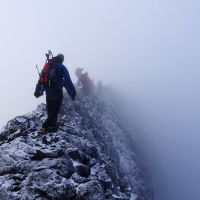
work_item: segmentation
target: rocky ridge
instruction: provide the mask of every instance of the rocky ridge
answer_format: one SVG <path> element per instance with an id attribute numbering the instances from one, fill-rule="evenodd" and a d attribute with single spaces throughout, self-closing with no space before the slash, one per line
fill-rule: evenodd
<path id="1" fill-rule="evenodd" d="M 42 123 L 46 118 L 46 112 L 44 104 L 39 105 L 36 110 L 23 116 L 19 116 L 8 122 L 0 133 L 0 200 L 49 200 L 102 200 L 107 199 L 112 200 L 116 199 L 121 200 L 153 200 L 153 195 L 146 183 L 144 172 L 141 168 L 133 147 L 132 140 L 117 111 L 116 107 L 112 105 L 111 101 L 105 100 L 108 93 L 104 92 L 93 93 L 86 95 L 80 91 L 76 101 L 72 102 L 67 95 L 64 95 L 64 101 L 59 118 L 60 129 L 55 133 L 49 133 L 42 135 L 38 133 Z"/>

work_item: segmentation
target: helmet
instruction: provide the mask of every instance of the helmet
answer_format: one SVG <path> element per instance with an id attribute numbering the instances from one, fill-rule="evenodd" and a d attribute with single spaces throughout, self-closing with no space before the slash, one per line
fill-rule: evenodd
<path id="1" fill-rule="evenodd" d="M 59 54 L 55 57 L 54 57 L 58 62 L 63 63 L 64 59 L 64 55 L 63 54 Z"/>

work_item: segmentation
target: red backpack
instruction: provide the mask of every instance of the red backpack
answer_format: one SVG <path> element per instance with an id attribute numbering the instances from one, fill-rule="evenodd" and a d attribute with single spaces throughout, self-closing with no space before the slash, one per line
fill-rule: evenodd
<path id="1" fill-rule="evenodd" d="M 45 86 L 51 87 L 53 86 L 53 82 L 54 78 L 56 75 L 56 63 L 52 61 L 48 61 L 50 62 L 45 63 L 44 67 L 40 75 L 40 82 Z"/>

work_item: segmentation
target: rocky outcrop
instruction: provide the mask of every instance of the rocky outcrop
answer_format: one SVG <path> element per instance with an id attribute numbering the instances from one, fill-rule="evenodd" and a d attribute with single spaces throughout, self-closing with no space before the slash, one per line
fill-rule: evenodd
<path id="1" fill-rule="evenodd" d="M 80 200 L 102 200 L 107 199 L 112 200 L 116 199 L 121 200 L 153 200 L 152 192 L 149 190 L 145 181 L 144 173 L 141 169 L 133 148 L 132 140 L 122 122 L 114 106 L 103 98 L 107 94 L 102 94 L 100 99 L 96 94 L 85 95 L 80 93 L 75 102 L 73 102 L 65 95 L 63 104 L 59 118 L 60 129 L 55 133 L 48 133 L 44 135 L 39 134 L 38 131 L 46 117 L 45 105 L 39 105 L 35 111 L 26 115 L 17 117 L 7 123 L 0 134 L 0 200 L 71 200 L 75 199 Z"/>

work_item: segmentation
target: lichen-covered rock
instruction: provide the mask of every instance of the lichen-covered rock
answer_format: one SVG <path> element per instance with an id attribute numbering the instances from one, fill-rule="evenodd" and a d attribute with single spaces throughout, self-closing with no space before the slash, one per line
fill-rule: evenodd
<path id="1" fill-rule="evenodd" d="M 146 184 L 146 180 L 140 167 L 131 141 L 132 140 L 114 108 L 109 102 L 102 98 L 105 94 L 99 98 L 93 93 L 88 96 L 86 96 L 79 91 L 77 99 L 74 103 L 65 95 L 63 105 L 58 119 L 60 126 L 59 130 L 55 133 L 48 133 L 44 135 L 39 134 L 39 130 L 46 117 L 46 112 L 44 104 L 39 105 L 37 109 L 33 112 L 23 116 L 19 116 L 9 122 L 0 133 L 0 199 L 3 200 L 99 200 L 112 200 L 116 199 L 129 200 L 153 200 L 152 192 Z"/>

